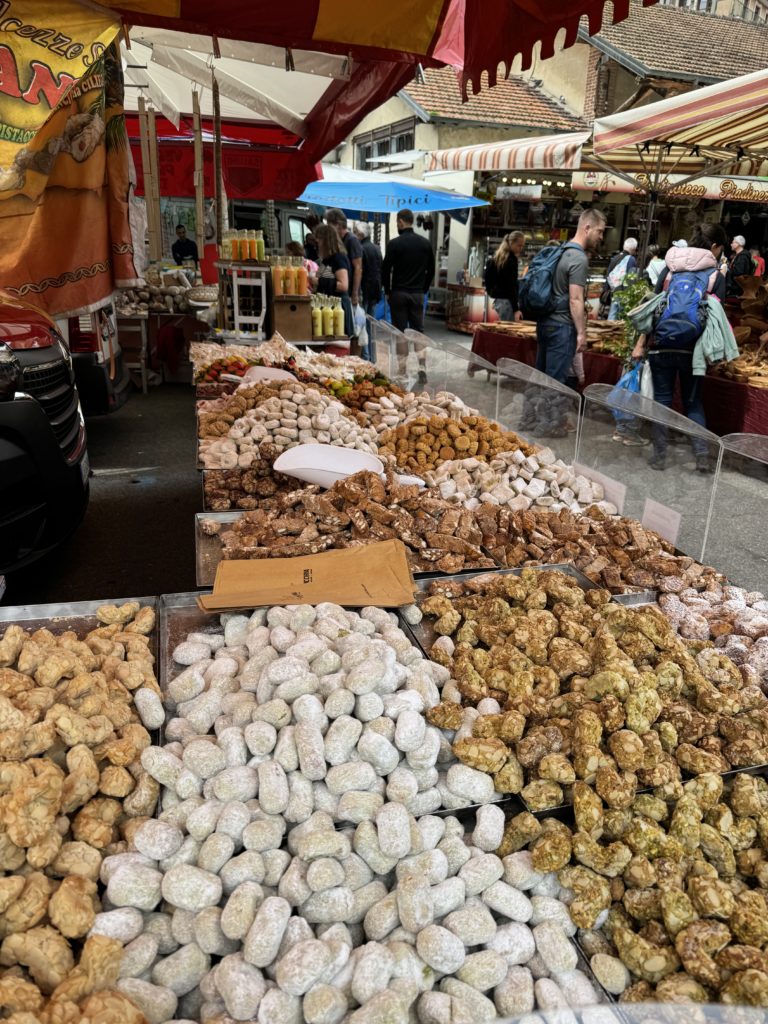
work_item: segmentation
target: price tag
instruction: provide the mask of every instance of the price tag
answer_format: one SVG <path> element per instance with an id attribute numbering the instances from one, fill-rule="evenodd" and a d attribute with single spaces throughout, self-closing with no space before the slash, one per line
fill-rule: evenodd
<path id="1" fill-rule="evenodd" d="M 676 546 L 681 522 L 681 514 L 669 507 L 652 499 L 646 499 L 641 522 L 642 526 L 657 533 L 663 538 Z"/>
<path id="2" fill-rule="evenodd" d="M 626 494 L 626 486 L 613 478 L 579 463 L 574 463 L 573 468 L 576 473 L 602 485 L 604 492 L 604 499 L 615 505 L 619 514 L 623 513 Z"/>

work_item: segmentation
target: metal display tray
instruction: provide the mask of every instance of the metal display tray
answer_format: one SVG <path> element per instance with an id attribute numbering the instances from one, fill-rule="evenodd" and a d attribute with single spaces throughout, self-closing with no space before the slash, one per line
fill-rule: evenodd
<path id="1" fill-rule="evenodd" d="M 525 570 L 531 570 L 535 572 L 558 571 L 575 579 L 583 590 L 597 589 L 597 585 L 570 563 L 561 563 L 503 569 L 474 570 L 452 575 L 446 575 L 417 580 L 418 593 L 415 602 L 419 606 L 426 598 L 428 589 L 432 583 L 462 582 L 481 576 L 511 575 L 518 576 Z M 406 622 L 403 628 L 413 641 L 427 657 L 437 637 L 431 623 L 424 618 L 420 623 L 413 625 Z"/>
<path id="2" fill-rule="evenodd" d="M 127 602 L 137 602 L 142 606 L 151 606 L 157 615 L 160 600 L 155 596 L 126 598 L 108 598 L 103 600 L 79 602 L 65 602 L 35 605 L 7 606 L 0 607 L 0 623 L 15 623 L 26 629 L 48 628 L 53 632 L 73 631 L 80 637 L 102 625 L 95 616 L 98 608 L 106 604 L 115 604 L 119 606 Z M 154 653 L 157 657 L 157 622 L 150 636 L 150 644 Z"/>
<path id="3" fill-rule="evenodd" d="M 206 612 L 199 607 L 197 599 L 201 596 L 210 596 L 212 590 L 206 589 L 199 591 L 162 595 L 159 604 L 159 652 L 158 656 L 159 668 L 158 677 L 161 688 L 165 689 L 170 681 L 183 670 L 173 662 L 172 652 L 191 632 L 214 633 L 221 632 L 220 612 Z M 406 625 L 401 615 L 397 615 L 402 629 Z M 243 609 L 239 614 L 248 614 L 248 610 Z"/>
<path id="4" fill-rule="evenodd" d="M 221 549 L 220 534 L 208 535 L 202 530 L 202 520 L 212 520 L 227 525 L 235 522 L 246 512 L 243 510 L 231 510 L 224 512 L 204 512 L 195 514 L 195 557 L 196 583 L 198 587 L 213 587 L 218 565 L 221 560 Z M 483 569 L 465 569 L 449 577 L 438 571 L 413 572 L 416 581 L 452 578 L 497 571 L 493 566 Z"/>
<path id="5" fill-rule="evenodd" d="M 209 613 L 202 610 L 196 602 L 201 593 L 210 594 L 210 590 L 202 592 L 189 592 L 161 595 L 159 612 L 159 671 L 158 676 L 161 688 L 164 692 L 169 682 L 184 669 L 174 664 L 172 653 L 176 646 L 185 640 L 188 634 L 194 632 L 214 633 L 221 632 L 219 613 Z"/>
<path id="6" fill-rule="evenodd" d="M 612 595 L 611 601 L 629 607 L 642 607 L 656 604 L 658 599 L 658 592 L 654 590 L 642 590 Z"/>
<path id="7" fill-rule="evenodd" d="M 223 526 L 233 523 L 243 515 L 243 511 L 232 511 L 195 513 L 195 558 L 196 586 L 201 587 L 212 587 L 214 583 L 217 569 L 221 559 L 221 545 L 220 534 L 208 535 L 202 530 L 202 521 L 215 521 Z"/>

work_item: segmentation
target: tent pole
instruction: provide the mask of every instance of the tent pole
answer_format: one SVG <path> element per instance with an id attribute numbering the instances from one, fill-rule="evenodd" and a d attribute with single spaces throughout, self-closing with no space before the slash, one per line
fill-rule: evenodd
<path id="1" fill-rule="evenodd" d="M 653 218 L 656 210 L 658 200 L 662 160 L 663 160 L 663 147 L 659 145 L 656 163 L 652 185 L 649 195 L 649 201 L 647 209 L 647 217 L 646 224 L 637 259 L 638 266 L 643 266 L 645 262 L 645 258 L 650 244 Z"/>
<path id="2" fill-rule="evenodd" d="M 154 110 L 148 110 L 147 115 L 147 124 L 150 176 L 149 185 L 151 192 L 151 207 L 153 227 L 150 232 L 150 259 L 161 261 L 163 256 L 162 221 L 160 209 L 159 167 L 156 128 L 156 116 Z"/>
<path id="3" fill-rule="evenodd" d="M 147 220 L 147 231 L 149 246 L 149 259 L 152 260 L 154 250 L 151 195 L 150 185 L 151 173 L 149 154 L 148 134 L 146 104 L 143 96 L 139 96 L 138 101 L 140 137 L 140 146 L 144 184 L 144 196 Z"/>
<path id="4" fill-rule="evenodd" d="M 223 238 L 223 208 L 222 165 L 221 115 L 219 89 L 215 74 L 212 73 L 212 90 L 214 125 L 214 180 L 216 211 L 217 244 L 221 245 Z M 221 328 L 225 327 L 226 301 L 223 288 L 220 281 L 218 292 L 218 321 Z"/>
<path id="5" fill-rule="evenodd" d="M 198 91 L 192 91 L 193 105 L 194 156 L 195 160 L 194 171 L 194 180 L 196 207 L 196 230 L 195 230 L 198 253 L 201 259 L 204 253 L 205 239 L 205 228 L 203 154 L 203 147 L 199 99 Z"/>

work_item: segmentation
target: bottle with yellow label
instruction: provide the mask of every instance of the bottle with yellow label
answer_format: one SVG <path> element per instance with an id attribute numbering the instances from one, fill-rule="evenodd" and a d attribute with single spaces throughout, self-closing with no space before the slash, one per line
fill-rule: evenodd
<path id="1" fill-rule="evenodd" d="M 341 298 L 336 298 L 333 313 L 333 318 L 334 322 L 333 331 L 334 336 L 338 338 L 343 337 L 345 333 L 344 326 L 345 319 L 344 312 L 342 305 Z"/>
<path id="2" fill-rule="evenodd" d="M 313 297 L 311 314 L 312 318 L 312 338 L 321 338 L 323 335 L 323 315 L 321 307 Z"/>
<path id="3" fill-rule="evenodd" d="M 334 332 L 334 312 L 332 307 L 329 302 L 322 308 L 323 330 L 323 337 L 332 337 Z"/>

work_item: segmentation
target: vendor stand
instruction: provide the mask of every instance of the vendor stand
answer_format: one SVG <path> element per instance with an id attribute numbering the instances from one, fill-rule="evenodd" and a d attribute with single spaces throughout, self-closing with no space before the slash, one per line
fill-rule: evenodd
<path id="1" fill-rule="evenodd" d="M 658 1017 L 674 1024 L 691 1016 L 758 1024 L 768 1008 L 766 830 L 765 605 L 762 594 L 726 584 L 719 572 L 675 551 L 673 508 L 653 507 L 657 530 L 617 515 L 623 481 L 597 480 L 558 459 L 555 448 L 535 448 L 466 410 L 456 395 L 422 396 L 423 420 L 410 429 L 405 409 L 419 397 L 355 378 L 358 364 L 342 363 L 333 388 L 279 395 L 281 420 L 257 415 L 257 393 L 208 410 L 205 439 L 243 442 L 233 423 L 247 412 L 285 449 L 295 438 L 283 421 L 308 399 L 308 429 L 326 432 L 337 393 L 362 415 L 343 421 L 353 440 L 433 478 L 430 492 L 372 473 L 321 493 L 314 487 L 255 497 L 212 593 L 171 594 L 133 601 L 2 609 L 3 735 L 3 1007 L 20 1019 L 151 1022 L 233 1020 L 396 1024 L 499 1019 L 536 1008 L 612 1024 Z M 441 580 L 412 580 L 403 541 L 422 563 L 439 554 Z M 649 403 L 633 413 L 684 433 L 691 423 Z M 592 392 L 597 443 L 612 412 Z M 703 521 L 705 547 L 708 509 L 700 500 L 677 514 Z M 765 456 L 742 439 L 728 450 L 763 464 Z M 306 382 L 327 386 L 318 355 Z M 721 465 L 726 443 L 707 437 Z M 511 5 L 490 6 L 502 25 Z M 502 638 L 509 668 L 495 664 Z M 278 556 L 303 545 L 299 559 Z M 717 490 L 718 475 L 698 486 Z"/>

